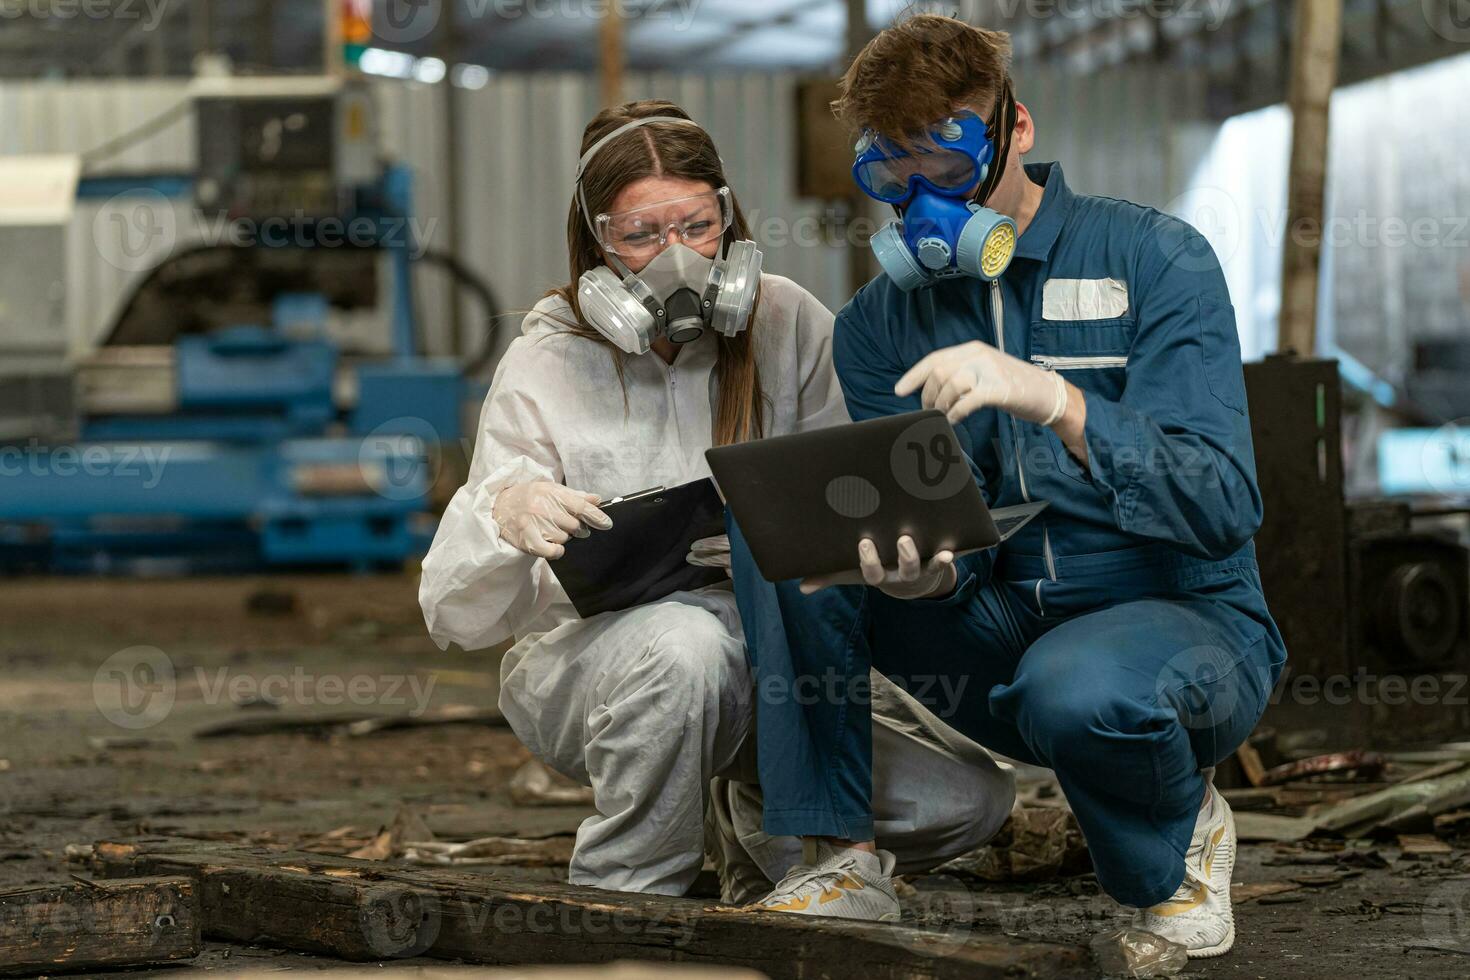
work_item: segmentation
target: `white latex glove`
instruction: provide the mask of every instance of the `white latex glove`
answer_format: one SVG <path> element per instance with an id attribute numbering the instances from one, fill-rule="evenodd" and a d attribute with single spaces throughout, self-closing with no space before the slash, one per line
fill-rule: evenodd
<path id="1" fill-rule="evenodd" d="M 898 568 L 890 569 L 882 567 L 876 545 L 869 539 L 860 540 L 858 551 L 860 571 L 863 582 L 895 598 L 903 600 L 922 599 L 946 594 L 953 591 L 957 583 L 957 572 L 954 566 L 954 553 L 942 550 L 925 563 L 921 561 L 916 544 L 910 536 L 904 534 L 897 541 Z M 803 593 L 809 594 L 831 585 L 849 583 L 851 574 L 841 573 L 837 575 L 811 577 L 803 580 L 800 587 Z"/>
<path id="2" fill-rule="evenodd" d="M 604 531 L 612 527 L 612 520 L 596 505 L 601 502 L 599 495 L 572 490 L 551 481 L 536 481 L 504 488 L 497 496 L 492 515 L 500 529 L 502 539 L 518 550 L 530 555 L 550 559 L 561 558 L 565 550 L 563 545 L 571 536 L 584 537 L 589 536 L 588 526 Z"/>
<path id="3" fill-rule="evenodd" d="M 1049 426 L 1061 419 L 1067 407 L 1066 385 L 1059 373 L 1045 371 L 978 340 L 932 352 L 912 367 L 896 384 L 895 393 L 902 397 L 922 388 L 922 405 L 945 412 L 951 422 L 958 422 L 983 407 L 992 406 L 1021 419 Z"/>
<path id="4" fill-rule="evenodd" d="M 722 568 L 729 574 L 731 567 L 731 548 L 728 535 L 723 534 L 695 540 L 691 545 L 690 551 L 686 556 L 686 562 L 691 565 L 703 567 Z"/>

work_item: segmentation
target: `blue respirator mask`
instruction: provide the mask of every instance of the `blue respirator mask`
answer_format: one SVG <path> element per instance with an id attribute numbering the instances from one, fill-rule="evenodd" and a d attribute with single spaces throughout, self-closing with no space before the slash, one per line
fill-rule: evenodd
<path id="1" fill-rule="evenodd" d="M 977 203 L 986 200 L 1000 178 L 1014 116 L 1014 101 L 1007 83 L 1001 99 L 997 140 L 988 135 L 985 121 L 970 111 L 943 121 L 910 150 L 869 132 L 859 141 L 853 175 L 864 193 L 899 210 L 902 217 L 889 223 L 873 236 L 871 243 L 880 265 L 899 288 L 907 292 L 946 278 L 967 276 L 991 282 L 1006 271 L 1014 254 L 1018 236 L 1015 221 Z"/>

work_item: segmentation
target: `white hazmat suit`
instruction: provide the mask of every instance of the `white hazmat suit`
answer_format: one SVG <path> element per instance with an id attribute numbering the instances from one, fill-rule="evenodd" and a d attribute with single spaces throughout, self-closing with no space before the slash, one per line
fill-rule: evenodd
<path id="1" fill-rule="evenodd" d="M 681 347 L 672 366 L 654 354 L 623 358 L 620 379 L 611 347 L 568 332 L 571 309 L 552 297 L 537 304 L 501 361 L 483 411 L 468 482 L 453 497 L 423 564 L 420 600 L 432 639 L 477 650 L 516 637 L 502 665 L 500 707 L 520 740 L 548 765 L 594 790 L 595 814 L 580 825 L 570 869 L 572 883 L 677 896 L 687 890 L 702 866 L 704 809 L 710 779 L 734 766 L 752 726 L 753 691 L 736 604 L 728 584 L 678 594 L 635 608 L 580 620 L 546 560 L 522 553 L 503 541 L 491 512 L 498 493 L 513 484 L 546 479 L 608 499 L 657 485 L 674 486 L 710 475 L 703 454 L 712 444 L 713 407 L 717 404 L 716 337 L 711 333 Z M 874 798 L 879 843 L 891 829 L 902 864 L 931 866 L 980 844 L 996 830 L 1011 808 L 1011 782 L 976 745 L 953 738 L 877 737 Z M 765 406 L 765 435 L 779 435 L 846 422 L 847 415 L 829 355 L 833 317 L 813 296 L 788 279 L 765 274 L 758 311 L 751 324 Z M 879 711 L 878 720 L 893 732 L 917 731 L 912 715 Z M 762 841 L 757 859 L 764 867 L 794 851 Z M 902 798 L 890 798 L 885 771 L 902 770 Z"/>

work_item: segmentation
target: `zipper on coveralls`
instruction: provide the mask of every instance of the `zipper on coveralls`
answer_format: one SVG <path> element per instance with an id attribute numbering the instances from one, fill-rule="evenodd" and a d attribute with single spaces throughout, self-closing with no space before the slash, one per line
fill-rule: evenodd
<path id="1" fill-rule="evenodd" d="M 1005 353 L 1004 334 L 1004 308 L 999 279 L 991 282 L 991 300 L 992 312 L 996 333 L 998 349 Z M 1028 503 L 1032 502 L 1026 482 L 1022 460 L 1023 455 L 1019 428 L 1014 417 L 1010 418 L 1020 488 L 1024 502 Z M 1046 616 L 1041 594 L 1043 579 L 1038 579 L 1035 585 L 1034 596 L 1039 615 Z M 1046 552 L 1048 569 L 1054 580 L 1054 575 L 1049 546 L 1049 541 L 1044 528 L 1044 547 Z"/>

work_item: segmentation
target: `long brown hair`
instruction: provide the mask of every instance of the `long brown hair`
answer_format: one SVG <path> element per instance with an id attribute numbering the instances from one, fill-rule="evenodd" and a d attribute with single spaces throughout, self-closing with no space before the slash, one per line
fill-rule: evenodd
<path id="1" fill-rule="evenodd" d="M 702 128 L 678 123 L 653 123 L 631 130 L 604 146 L 589 163 L 581 183 L 591 215 L 607 212 L 621 189 L 645 177 L 668 177 L 705 182 L 716 188 L 727 186 L 722 163 L 711 137 Z M 720 398 L 714 415 L 712 437 L 715 445 L 724 445 L 761 437 L 764 431 L 764 406 L 756 359 L 755 310 L 748 328 L 734 337 L 718 336 L 717 378 Z M 622 354 L 584 320 L 576 287 L 583 273 L 604 263 L 603 252 L 580 208 L 574 190 L 567 223 L 570 283 L 550 292 L 569 303 L 576 322 L 565 324 L 572 333 L 607 345 L 622 375 Z M 662 100 L 644 100 L 601 110 L 584 130 L 581 153 L 617 128 L 638 119 L 656 116 L 691 117 L 676 104 Z M 723 245 L 751 238 L 747 220 L 732 190 L 734 218 Z"/>

